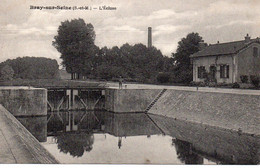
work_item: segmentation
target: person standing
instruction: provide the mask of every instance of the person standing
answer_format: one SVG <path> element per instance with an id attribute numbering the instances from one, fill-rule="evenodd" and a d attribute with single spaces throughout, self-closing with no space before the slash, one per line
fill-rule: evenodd
<path id="1" fill-rule="evenodd" d="M 119 82 L 119 89 L 122 89 L 123 79 L 120 75 Z"/>

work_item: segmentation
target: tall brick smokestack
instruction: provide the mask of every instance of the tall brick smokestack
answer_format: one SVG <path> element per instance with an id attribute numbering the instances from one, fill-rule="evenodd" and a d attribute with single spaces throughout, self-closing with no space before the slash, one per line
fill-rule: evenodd
<path id="1" fill-rule="evenodd" d="M 148 27 L 148 48 L 151 48 L 152 46 L 152 28 L 150 27 Z"/>

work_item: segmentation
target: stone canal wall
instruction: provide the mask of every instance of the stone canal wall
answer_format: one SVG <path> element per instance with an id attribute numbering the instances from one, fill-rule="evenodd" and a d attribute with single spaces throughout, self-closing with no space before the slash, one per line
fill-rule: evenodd
<path id="1" fill-rule="evenodd" d="M 105 108 L 107 111 L 118 112 L 143 112 L 161 91 L 161 89 L 106 89 L 105 94 Z"/>
<path id="2" fill-rule="evenodd" d="M 38 163 L 47 164 L 55 164 L 59 163 L 38 141 L 12 114 L 8 111 L 0 104 L 0 135 L 1 133 L 0 140 L 0 164 L 7 163 L 15 163 L 24 164 L 22 163 L 31 164 L 40 164 Z"/>
<path id="3" fill-rule="evenodd" d="M 32 116 L 43 115 L 47 115 L 47 90 L 45 89 L 36 88 L 20 87 L 0 87 L 0 104 L 1 104 L 10 112 L 15 116 Z"/>
<path id="4" fill-rule="evenodd" d="M 206 124 L 238 131 L 260 135 L 260 95 L 254 94 L 240 94 L 239 89 L 237 92 L 229 93 L 217 92 L 209 91 L 211 92 L 201 91 L 167 90 L 160 98 L 151 108 L 148 113 L 150 113 L 193 122 L 198 123 Z"/>
<path id="5" fill-rule="evenodd" d="M 249 90 L 231 89 L 199 88 L 198 92 L 195 88 L 189 89 L 182 88 L 180 89 L 168 89 L 161 95 L 163 89 L 107 89 L 106 92 L 105 109 L 114 112 L 141 112 L 148 111 L 148 113 L 165 116 L 182 120 L 191 121 L 197 123 L 207 124 L 213 126 L 235 130 L 260 135 L 260 91 Z M 157 101 L 158 94 L 160 96 Z"/>

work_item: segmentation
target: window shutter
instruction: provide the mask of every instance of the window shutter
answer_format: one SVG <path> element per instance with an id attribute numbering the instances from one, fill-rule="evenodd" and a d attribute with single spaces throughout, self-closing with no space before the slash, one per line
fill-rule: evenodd
<path id="1" fill-rule="evenodd" d="M 221 65 L 220 68 L 220 78 L 223 78 L 223 65 Z"/>
<path id="2" fill-rule="evenodd" d="M 198 67 L 198 78 L 201 78 L 200 73 L 200 67 Z"/>
<path id="3" fill-rule="evenodd" d="M 226 77 L 229 78 L 229 65 L 226 65 L 226 74 L 227 72 Z"/>

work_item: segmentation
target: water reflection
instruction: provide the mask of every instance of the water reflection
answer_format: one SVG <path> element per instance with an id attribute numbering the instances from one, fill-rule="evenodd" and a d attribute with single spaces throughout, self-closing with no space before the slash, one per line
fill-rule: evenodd
<path id="1" fill-rule="evenodd" d="M 40 142 L 46 142 L 47 138 L 47 116 L 27 117 L 19 116 L 21 117 L 16 117 L 19 122 Z"/>
<path id="2" fill-rule="evenodd" d="M 145 113 L 126 113 L 128 114 L 123 113 L 119 114 L 107 112 L 97 112 L 96 115 L 99 119 L 100 121 L 103 125 L 103 132 L 108 133 L 117 137 L 137 136 L 144 135 L 149 136 L 158 134 L 162 134 L 161 130 L 155 125 Z"/>
<path id="3" fill-rule="evenodd" d="M 72 156 L 75 157 L 80 157 L 84 154 L 85 150 L 87 152 L 91 151 L 93 147 L 94 139 L 93 133 L 65 133 L 67 134 L 62 134 L 55 137 L 56 141 L 57 145 L 58 143 L 58 148 L 61 152 L 68 153 Z"/>
<path id="4" fill-rule="evenodd" d="M 183 121 L 179 121 L 171 118 L 155 115 L 150 115 L 151 119 L 168 135 L 177 138 L 174 142 L 178 156 L 184 163 L 188 163 L 197 164 L 194 162 L 189 160 L 189 158 L 196 158 L 195 154 L 199 155 L 218 164 L 259 164 L 260 150 L 260 138 L 250 135 L 242 134 L 238 131 L 225 130 L 220 128 L 212 127 L 201 124 L 191 123 Z M 201 165 L 200 161 L 197 162 Z"/>
<path id="5" fill-rule="evenodd" d="M 92 111 L 77 111 L 75 112 L 69 111 L 67 112 L 58 112 L 54 113 L 54 112 L 48 114 L 48 135 L 55 135 L 59 132 L 75 132 L 88 131 L 90 132 L 101 131 L 101 124 L 100 120 L 96 117 L 96 114 Z"/>
<path id="6" fill-rule="evenodd" d="M 177 139 L 173 139 L 172 141 L 176 149 L 176 152 L 178 156 L 178 159 L 180 159 L 182 163 L 189 164 L 203 164 L 203 158 L 197 154 L 193 152 L 192 148 L 192 144 L 188 142 Z"/>
<path id="7" fill-rule="evenodd" d="M 159 134 L 161 133 L 159 129 L 153 124 L 146 114 L 142 113 L 136 114 L 118 114 L 106 112 L 82 111 L 69 111 L 67 112 L 53 112 L 48 114 L 48 136 L 54 136 L 61 152 L 68 153 L 74 157 L 76 156 L 79 157 L 83 155 L 84 151 L 90 151 L 94 142 L 94 138 L 93 133 L 108 133 L 117 137 L 118 137 L 118 148 L 120 149 L 122 145 L 122 137 L 143 135 L 147 135 L 148 138 L 150 135 Z"/>
<path id="8" fill-rule="evenodd" d="M 107 112 L 95 111 L 78 111 L 74 112 L 70 111 L 68 112 L 60 112 L 48 114 L 48 135 L 54 138 L 57 145 L 57 149 L 62 153 L 70 155 L 74 158 L 82 157 L 85 159 L 71 161 L 70 163 L 78 163 L 83 160 L 83 163 L 136 163 L 140 158 L 139 154 L 142 153 L 142 157 L 146 157 L 149 162 L 156 161 L 155 155 L 159 155 L 160 160 L 154 163 L 172 163 L 195 164 L 208 164 L 212 162 L 219 164 L 259 164 L 259 138 L 230 131 L 188 122 L 180 121 L 170 118 L 142 113 L 135 113 L 119 114 Z M 106 162 L 106 156 L 111 154 L 117 156 Z M 174 150 L 175 156 L 170 153 Z M 55 153 L 55 149 L 50 149 Z M 151 155 L 149 159 L 147 155 Z M 145 161 L 139 163 L 147 163 Z"/>

